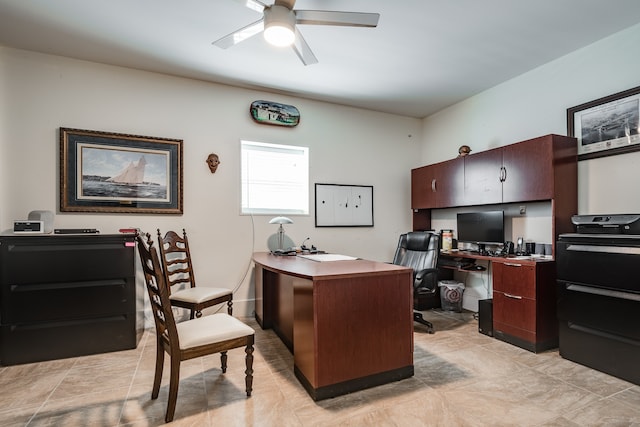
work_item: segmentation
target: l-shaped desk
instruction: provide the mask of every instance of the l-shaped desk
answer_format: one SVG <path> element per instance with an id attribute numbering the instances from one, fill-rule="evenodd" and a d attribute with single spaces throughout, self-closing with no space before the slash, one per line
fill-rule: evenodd
<path id="1" fill-rule="evenodd" d="M 320 400 L 410 377 L 414 374 L 413 360 L 412 269 L 391 264 L 364 260 L 317 261 L 296 256 L 278 256 L 267 253 L 254 253 L 256 301 L 255 317 L 263 329 L 272 328 L 294 355 L 294 373 L 313 399 Z"/>

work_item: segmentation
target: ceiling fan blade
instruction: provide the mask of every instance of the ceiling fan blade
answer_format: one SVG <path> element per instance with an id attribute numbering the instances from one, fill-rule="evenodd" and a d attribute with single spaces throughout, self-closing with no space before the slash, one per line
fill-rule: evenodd
<path id="1" fill-rule="evenodd" d="M 379 20 L 380 14 L 376 13 L 347 12 L 335 11 L 304 10 L 295 10 L 296 19 L 296 23 L 300 24 L 317 25 L 351 26 L 358 27 L 376 27 Z"/>
<path id="2" fill-rule="evenodd" d="M 264 30 L 264 20 L 262 17 L 261 19 L 240 29 L 217 40 L 212 43 L 214 45 L 223 49 L 225 49 L 237 44 L 261 32 Z"/>
<path id="3" fill-rule="evenodd" d="M 311 49 L 300 32 L 296 26 L 295 31 L 295 40 L 292 46 L 293 49 L 305 66 L 314 64 L 319 62 L 318 61 Z"/>
<path id="4" fill-rule="evenodd" d="M 234 0 L 237 2 L 247 7 L 248 8 L 258 12 L 262 13 L 267 6 L 268 8 L 268 6 L 260 1 L 256 0 Z"/>

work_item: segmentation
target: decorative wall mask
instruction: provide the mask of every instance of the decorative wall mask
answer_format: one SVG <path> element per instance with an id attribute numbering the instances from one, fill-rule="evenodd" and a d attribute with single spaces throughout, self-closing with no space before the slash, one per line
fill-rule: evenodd
<path id="1" fill-rule="evenodd" d="M 211 173 L 215 173 L 219 164 L 221 163 L 217 154 L 213 153 L 212 153 L 207 157 L 206 162 L 211 172 Z"/>

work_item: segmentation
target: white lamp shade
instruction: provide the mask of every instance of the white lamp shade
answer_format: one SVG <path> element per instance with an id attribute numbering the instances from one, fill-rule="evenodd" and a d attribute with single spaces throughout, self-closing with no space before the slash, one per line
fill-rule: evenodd
<path id="1" fill-rule="evenodd" d="M 292 224 L 293 222 L 290 218 L 282 216 L 272 218 L 269 222 L 271 224 Z"/>

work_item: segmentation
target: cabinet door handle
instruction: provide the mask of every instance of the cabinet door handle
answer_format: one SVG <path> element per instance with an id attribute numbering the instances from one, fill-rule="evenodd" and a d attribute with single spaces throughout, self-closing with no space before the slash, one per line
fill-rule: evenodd
<path id="1" fill-rule="evenodd" d="M 522 264 L 513 263 L 505 262 L 504 264 L 505 266 L 518 267 L 522 267 Z"/>
<path id="2" fill-rule="evenodd" d="M 507 172 L 506 167 L 503 166 L 502 168 L 503 172 L 502 182 L 505 182 L 507 179 Z"/>
<path id="3" fill-rule="evenodd" d="M 436 178 L 432 179 L 431 186 L 432 192 L 436 192 L 437 191 L 436 184 L 436 179 L 434 179 Z"/>
<path id="4" fill-rule="evenodd" d="M 513 295 L 508 293 L 504 293 L 505 296 L 509 298 L 520 300 L 522 299 L 522 296 Z"/>

